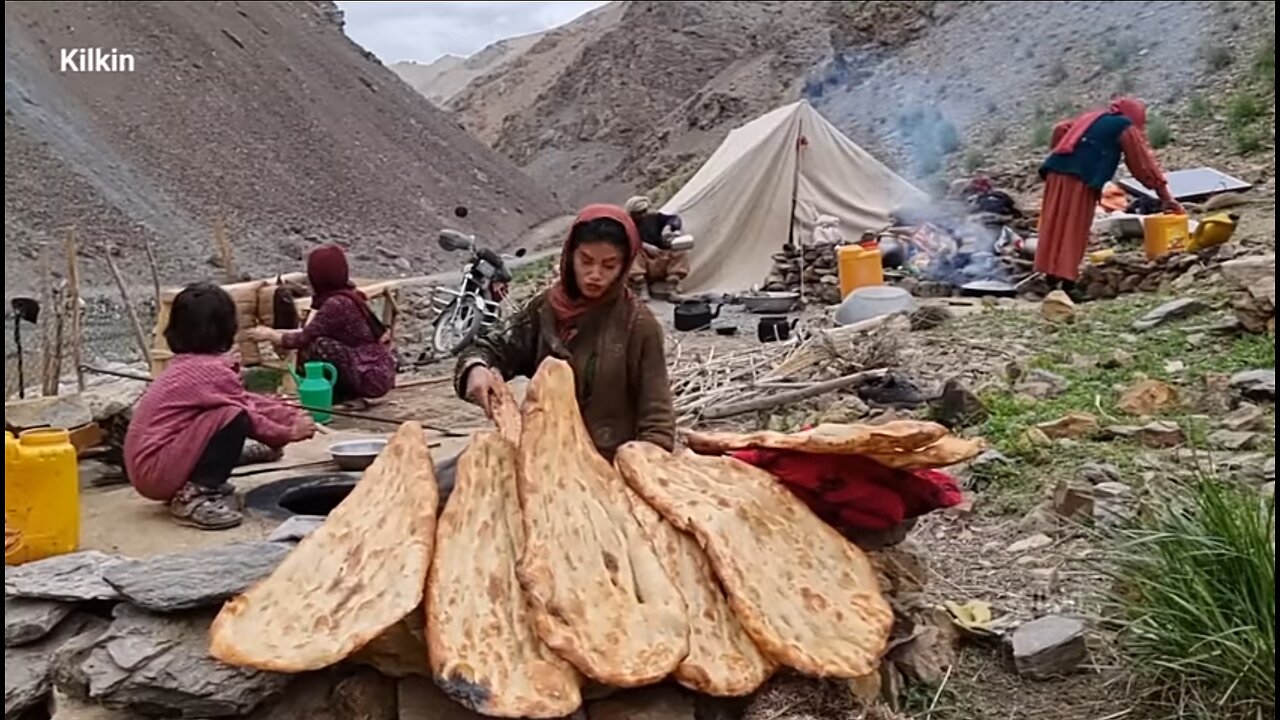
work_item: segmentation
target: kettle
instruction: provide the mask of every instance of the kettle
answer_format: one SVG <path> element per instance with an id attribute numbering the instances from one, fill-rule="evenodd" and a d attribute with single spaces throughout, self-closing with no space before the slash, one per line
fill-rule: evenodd
<path id="1" fill-rule="evenodd" d="M 299 402 L 308 409 L 316 423 L 328 423 L 332 417 L 328 411 L 333 408 L 333 393 L 338 377 L 337 368 L 330 363 L 319 361 L 311 361 L 304 364 L 304 373 L 301 377 L 292 368 L 288 369 L 297 384 Z"/>
<path id="2" fill-rule="evenodd" d="M 674 324 L 677 331 L 689 331 L 702 329 L 711 325 L 712 320 L 718 318 L 721 308 L 718 304 L 713 310 L 710 304 L 703 300 L 690 299 L 682 301 L 674 310 Z"/>

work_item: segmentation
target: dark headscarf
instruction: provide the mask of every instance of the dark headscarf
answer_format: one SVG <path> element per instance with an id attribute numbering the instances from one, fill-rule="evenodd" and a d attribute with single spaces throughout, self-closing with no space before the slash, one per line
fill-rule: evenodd
<path id="1" fill-rule="evenodd" d="M 345 253 L 342 248 L 336 245 L 324 245 L 312 251 L 307 260 L 307 276 L 313 292 L 311 306 L 313 310 L 317 310 L 329 299 L 340 296 L 346 297 L 364 311 L 375 338 L 381 338 L 387 329 L 368 306 L 368 297 L 358 290 L 350 279 L 349 267 Z"/>

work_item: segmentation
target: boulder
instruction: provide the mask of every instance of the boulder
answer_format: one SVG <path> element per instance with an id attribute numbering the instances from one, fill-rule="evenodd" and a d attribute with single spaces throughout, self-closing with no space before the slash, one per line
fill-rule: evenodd
<path id="1" fill-rule="evenodd" d="M 51 633 L 39 641 L 19 647 L 5 647 L 5 720 L 14 720 L 21 717 L 30 709 L 45 702 L 53 687 L 52 677 L 53 655 L 59 648 L 85 629 L 91 621 L 90 616 L 78 615 L 66 619 Z"/>
<path id="2" fill-rule="evenodd" d="M 1258 433 L 1252 432 L 1242 432 L 1227 430 L 1218 430 L 1211 433 L 1207 439 L 1210 445 L 1216 448 L 1234 451 L 1249 450 L 1257 446 L 1259 439 Z"/>
<path id="3" fill-rule="evenodd" d="M 1132 323 L 1132 329 L 1140 332 L 1149 330 L 1169 321 L 1185 318 L 1207 310 L 1207 305 L 1201 300 L 1194 298 L 1182 298 L 1162 304 Z"/>
<path id="4" fill-rule="evenodd" d="M 6 597 L 16 597 L 74 602 L 91 601 L 115 601 L 121 599 L 118 591 L 105 581 L 103 575 L 107 569 L 124 561 L 122 557 L 95 551 L 83 551 L 36 561 L 13 567 L 6 567 Z"/>
<path id="5" fill-rule="evenodd" d="M 5 647 L 16 647 L 34 642 L 44 637 L 74 609 L 74 605 L 55 601 L 5 597 Z"/>
<path id="6" fill-rule="evenodd" d="M 154 614 L 124 602 L 115 606 L 113 623 L 93 644 L 82 667 L 91 699 L 116 707 L 128 706 L 143 714 L 211 718 L 248 715 L 266 699 L 284 690 L 290 676 L 227 665 L 208 655 L 208 630 L 213 618 L 213 612 L 194 612 L 178 614 Z"/>
<path id="7" fill-rule="evenodd" d="M 1055 488 L 1053 502 L 1054 510 L 1060 517 L 1077 522 L 1085 522 L 1094 515 L 1094 489 L 1092 484 L 1086 481 L 1076 480 L 1061 480 Z"/>
<path id="8" fill-rule="evenodd" d="M 272 542 L 240 542 L 191 551 L 184 551 L 117 563 L 105 570 L 104 577 L 125 599 L 144 609 L 161 612 L 171 612 L 219 605 L 268 575 L 289 553 L 291 546 Z"/>
<path id="9" fill-rule="evenodd" d="M 1245 403 L 1221 419 L 1220 423 L 1227 430 L 1238 432 L 1257 430 L 1264 420 L 1264 413 L 1258 406 Z"/>
<path id="10" fill-rule="evenodd" d="M 962 383 L 958 378 L 951 378 L 946 381 L 939 397 L 933 407 L 935 418 L 945 426 L 956 429 L 984 423 L 989 416 L 989 412 L 982 400 Z"/>
<path id="11" fill-rule="evenodd" d="M 1143 445 L 1152 448 L 1169 448 L 1178 446 L 1185 442 L 1185 435 L 1178 424 L 1170 421 L 1156 421 L 1148 424 L 1139 429 L 1138 436 Z"/>
<path id="12" fill-rule="evenodd" d="M 1053 544 L 1052 538 L 1046 534 L 1039 533 L 1016 541 L 1008 546 L 1007 552 L 1011 554 L 1018 555 L 1042 549 L 1048 547 Z"/>
<path id="13" fill-rule="evenodd" d="M 1056 420 L 1038 424 L 1036 427 L 1050 439 L 1068 438 L 1077 440 L 1086 438 L 1096 433 L 1100 428 L 1097 418 L 1091 414 L 1080 412 L 1072 412 Z"/>
<path id="14" fill-rule="evenodd" d="M 1172 386 L 1159 380 L 1149 379 L 1142 379 L 1124 391 L 1117 403 L 1117 409 L 1130 415 L 1141 416 L 1151 416 L 1163 410 L 1176 406 L 1179 401 L 1178 393 Z"/>
<path id="15" fill-rule="evenodd" d="M 1020 675 L 1033 679 L 1045 679 L 1056 676 L 1068 675 L 1078 669 L 1087 656 L 1085 624 L 1082 620 L 1055 615 L 1043 617 L 1019 626 L 1012 635 L 1012 648 L 1015 667 Z"/>
<path id="16" fill-rule="evenodd" d="M 1044 319 L 1053 323 L 1069 323 L 1075 320 L 1075 304 L 1063 290 L 1054 290 L 1046 296 L 1041 305 L 1041 314 Z"/>
<path id="17" fill-rule="evenodd" d="M 1230 381 L 1231 387 L 1239 392 L 1245 397 L 1252 400 L 1275 400 L 1275 372 L 1273 367 L 1272 369 L 1257 369 L 1238 372 L 1231 376 Z"/>

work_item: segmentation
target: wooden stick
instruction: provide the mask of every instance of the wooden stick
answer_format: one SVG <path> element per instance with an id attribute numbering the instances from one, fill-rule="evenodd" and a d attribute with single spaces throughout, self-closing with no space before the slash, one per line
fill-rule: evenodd
<path id="1" fill-rule="evenodd" d="M 396 384 L 394 389 L 401 389 L 439 384 L 451 381 L 454 377 L 451 375 L 441 375 L 432 377 L 415 379 Z"/>
<path id="2" fill-rule="evenodd" d="M 67 302 L 71 316 L 71 344 L 72 360 L 75 370 L 78 391 L 83 392 L 86 386 L 85 377 L 82 367 L 82 318 L 78 266 L 76 229 L 72 227 L 68 230 L 65 243 L 68 267 L 68 295 Z"/>
<path id="3" fill-rule="evenodd" d="M 112 248 L 108 245 L 105 249 L 104 255 L 108 268 L 114 279 L 121 296 L 130 324 L 132 333 L 144 360 L 149 366 L 151 362 L 151 353 L 140 323 L 138 316 L 129 295 L 123 279 L 112 258 Z"/>
<path id="4" fill-rule="evenodd" d="M 728 404 L 710 408 L 701 415 L 707 420 L 720 419 L 754 411 L 769 409 L 811 398 L 829 392 L 845 388 L 862 380 L 886 375 L 886 368 L 856 373 L 831 380 L 815 383 L 807 387 L 762 398 Z"/>
<path id="5" fill-rule="evenodd" d="M 158 269 L 153 250 L 150 240 L 144 236 L 143 241 L 146 255 L 153 284 L 156 313 L 159 314 L 162 301 L 161 288 Z"/>
<path id="6" fill-rule="evenodd" d="M 226 235 L 225 220 L 220 213 L 215 220 L 214 234 L 215 246 L 222 260 L 225 277 L 228 283 L 238 282 L 238 278 L 235 272 L 234 259 L 230 242 Z"/>
<path id="7" fill-rule="evenodd" d="M 55 396 L 59 394 L 61 377 L 64 316 L 63 304 L 64 300 L 62 289 L 58 284 L 51 289 L 52 301 L 49 308 L 53 313 L 53 335 L 51 353 L 51 359 L 46 369 L 43 392 L 44 396 Z"/>

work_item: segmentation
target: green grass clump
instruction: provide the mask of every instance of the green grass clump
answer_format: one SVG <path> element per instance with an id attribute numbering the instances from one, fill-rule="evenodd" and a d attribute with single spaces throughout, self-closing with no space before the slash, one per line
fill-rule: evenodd
<path id="1" fill-rule="evenodd" d="M 1120 532 L 1120 541 L 1111 556 L 1116 587 L 1109 600 L 1122 622 L 1121 639 L 1136 671 L 1180 708 L 1181 717 L 1246 718 L 1275 716 L 1275 604 L 1274 499 L 1203 476 L 1192 488 L 1185 502 L 1172 504 L 1153 519 Z"/>
<path id="2" fill-rule="evenodd" d="M 1148 120 L 1147 129 L 1148 138 L 1153 148 L 1160 149 L 1168 145 L 1172 138 L 1172 131 L 1167 121 L 1161 117 L 1157 116 Z"/>
<path id="3" fill-rule="evenodd" d="M 1253 94 L 1246 92 L 1241 92 L 1232 97 L 1229 101 L 1227 107 L 1227 116 L 1228 126 L 1234 130 L 1249 126 L 1262 115 L 1264 108 L 1259 99 Z"/>

